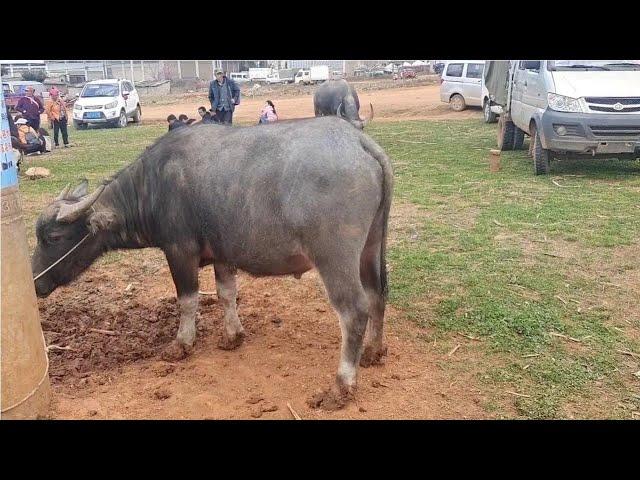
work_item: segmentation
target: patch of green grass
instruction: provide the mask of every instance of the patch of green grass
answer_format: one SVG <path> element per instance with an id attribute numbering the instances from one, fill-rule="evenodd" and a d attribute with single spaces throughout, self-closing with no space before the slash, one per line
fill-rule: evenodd
<path id="1" fill-rule="evenodd" d="M 488 367 L 478 378 L 488 377 L 493 389 L 526 389 L 532 396 L 517 398 L 516 407 L 521 416 L 533 418 L 562 418 L 565 403 L 577 400 L 587 405 L 596 379 L 604 375 L 620 380 L 630 369 L 611 374 L 622 361 L 615 350 L 623 344 L 638 350 L 638 343 L 613 327 L 610 312 L 580 305 L 586 299 L 596 303 L 601 293 L 597 265 L 611 260 L 610 248 L 629 246 L 640 239 L 640 163 L 614 160 L 578 160 L 553 163 L 551 175 L 535 177 L 526 151 L 502 152 L 500 173 L 489 172 L 489 149 L 495 146 L 495 126 L 472 120 L 451 122 L 409 122 L 372 125 L 367 131 L 384 147 L 395 164 L 395 201 L 417 204 L 430 214 L 419 220 L 415 238 L 402 238 L 389 250 L 391 301 L 408 312 L 408 318 L 435 331 L 429 338 L 461 332 L 482 338 Z M 612 399 L 624 397 L 629 381 L 617 381 L 618 388 L 611 392 Z M 508 367 L 492 365 L 492 358 L 512 359 Z M 540 354 L 540 358 L 531 356 L 527 370 L 521 360 L 528 354 Z M 638 269 L 637 257 L 629 268 Z M 579 275 L 592 269 L 594 276 Z"/>

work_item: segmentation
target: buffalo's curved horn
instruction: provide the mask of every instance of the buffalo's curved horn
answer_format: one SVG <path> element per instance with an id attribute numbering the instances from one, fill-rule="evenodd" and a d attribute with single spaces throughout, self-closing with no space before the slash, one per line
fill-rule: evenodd
<path id="1" fill-rule="evenodd" d="M 341 115 L 340 111 L 342 106 L 342 102 L 341 102 L 338 107 L 336 111 L 336 115 L 339 117 L 341 117 Z"/>
<path id="2" fill-rule="evenodd" d="M 70 190 L 71 184 L 67 184 L 65 188 L 62 191 L 56 198 L 55 200 L 57 201 L 65 199 Z"/>
<path id="3" fill-rule="evenodd" d="M 73 222 L 81 217 L 84 212 L 89 209 L 98 198 L 104 189 L 105 185 L 101 185 L 92 193 L 81 200 L 73 204 L 62 204 L 56 218 L 57 222 L 69 223 Z"/>
<path id="4" fill-rule="evenodd" d="M 362 121 L 362 124 L 363 128 L 374 118 L 374 110 L 372 105 L 370 102 L 370 116 Z"/>

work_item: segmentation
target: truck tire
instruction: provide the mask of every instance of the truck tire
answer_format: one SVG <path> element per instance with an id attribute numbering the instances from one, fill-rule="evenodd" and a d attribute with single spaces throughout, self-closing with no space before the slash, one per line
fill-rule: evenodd
<path id="1" fill-rule="evenodd" d="M 450 102 L 451 109 L 457 112 L 463 111 L 466 107 L 466 103 L 463 96 L 459 94 L 455 94 L 451 97 Z"/>
<path id="2" fill-rule="evenodd" d="M 513 150 L 514 144 L 514 129 L 516 128 L 512 121 L 505 119 L 502 114 L 499 118 L 498 122 L 497 145 L 499 150 L 506 151 Z"/>
<path id="3" fill-rule="evenodd" d="M 524 142 L 525 132 L 516 126 L 514 124 L 514 131 L 513 150 L 522 150 Z"/>
<path id="4" fill-rule="evenodd" d="M 534 170 L 535 175 L 544 175 L 549 173 L 550 169 L 550 165 L 551 155 L 549 151 L 543 148 L 540 139 L 539 135 L 534 125 L 532 128 L 531 137 L 533 146 L 532 147 Z"/>
<path id="5" fill-rule="evenodd" d="M 484 102 L 483 109 L 484 119 L 485 123 L 495 123 L 497 120 L 497 114 L 491 111 L 491 107 L 490 102 L 487 98 Z"/>

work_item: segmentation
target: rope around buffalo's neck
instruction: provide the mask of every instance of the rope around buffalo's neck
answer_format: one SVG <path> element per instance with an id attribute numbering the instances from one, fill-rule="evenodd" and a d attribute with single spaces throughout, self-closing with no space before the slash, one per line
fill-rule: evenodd
<path id="1" fill-rule="evenodd" d="M 77 248 L 92 234 L 88 233 L 73 247 L 63 256 L 55 262 L 42 272 L 35 277 L 33 279 L 34 282 L 44 275 L 45 274 L 63 260 Z"/>

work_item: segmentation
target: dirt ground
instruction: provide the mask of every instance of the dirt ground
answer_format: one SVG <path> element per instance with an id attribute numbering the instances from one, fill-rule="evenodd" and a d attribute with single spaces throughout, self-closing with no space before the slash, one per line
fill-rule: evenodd
<path id="1" fill-rule="evenodd" d="M 402 313 L 388 307 L 385 326 L 389 352 L 384 365 L 360 369 L 357 399 L 341 410 L 330 412 L 310 408 L 306 402 L 314 393 L 332 384 L 338 364 L 340 333 L 337 316 L 328 302 L 321 281 L 315 272 L 308 272 L 299 281 L 292 277 L 260 278 L 239 274 L 239 315 L 247 333 L 246 342 L 235 351 L 219 350 L 216 345 L 221 335 L 222 309 L 216 300 L 213 271 L 209 266 L 200 271 L 201 306 L 197 324 L 198 335 L 193 355 L 179 362 L 171 363 L 161 360 L 161 351 L 175 336 L 179 319 L 173 283 L 162 253 L 156 250 L 125 252 L 116 261 L 100 261 L 69 286 L 60 288 L 47 298 L 39 300 L 41 319 L 47 343 L 55 346 L 50 351 L 50 372 L 53 388 L 53 419 L 292 419 L 287 403 L 304 419 L 445 419 L 485 418 L 489 416 L 481 406 L 485 400 L 470 378 L 450 378 L 438 364 L 465 361 L 464 355 L 451 357 L 436 353 L 423 342 L 416 339 L 421 330 L 400 319 Z M 400 231 L 405 220 L 402 210 L 394 207 L 391 220 Z"/>
<path id="2" fill-rule="evenodd" d="M 481 108 L 471 107 L 462 112 L 453 112 L 448 105 L 440 101 L 439 84 L 433 84 L 402 88 L 392 88 L 376 90 L 358 90 L 361 107 L 360 113 L 363 118 L 369 115 L 369 103 L 373 104 L 376 121 L 422 120 L 482 118 Z M 265 100 L 270 99 L 274 102 L 280 119 L 314 117 L 312 89 L 309 89 L 306 95 L 292 97 L 279 95 L 254 97 L 243 96 L 234 114 L 234 122 L 257 122 Z M 167 115 L 185 113 L 191 118 L 197 118 L 197 110 L 199 106 L 211 107 L 205 94 L 186 96 L 179 104 L 157 105 L 143 100 L 142 106 L 144 123 L 166 122 Z"/>

